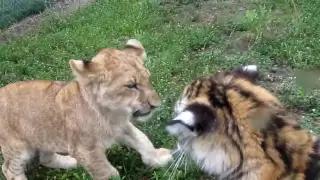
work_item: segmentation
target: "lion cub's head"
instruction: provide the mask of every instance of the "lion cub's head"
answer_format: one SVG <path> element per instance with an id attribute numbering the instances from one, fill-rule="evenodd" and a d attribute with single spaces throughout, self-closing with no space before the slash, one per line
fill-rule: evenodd
<path id="1" fill-rule="evenodd" d="M 161 101 L 159 96 L 150 83 L 150 73 L 143 63 L 146 58 L 146 53 L 144 48 L 138 40 L 132 39 L 126 43 L 125 48 L 121 50 L 117 49 L 109 48 L 102 49 L 97 55 L 93 57 L 91 61 L 75 60 L 70 60 L 69 63 L 74 74 L 80 85 L 86 88 L 89 93 L 93 95 L 93 100 L 101 107 L 113 110 L 123 110 L 129 113 L 132 113 L 133 118 L 142 121 L 146 120 L 150 117 L 153 110 L 161 104 Z"/>

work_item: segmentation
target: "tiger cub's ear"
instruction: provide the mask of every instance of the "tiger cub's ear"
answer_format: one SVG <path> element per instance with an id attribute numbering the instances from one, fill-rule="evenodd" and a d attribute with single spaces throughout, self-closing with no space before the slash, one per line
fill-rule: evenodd
<path id="1" fill-rule="evenodd" d="M 275 119 L 276 115 L 273 109 L 269 107 L 260 107 L 256 109 L 252 109 L 248 114 L 248 119 L 250 123 L 252 126 L 253 127 L 259 130 L 262 130 L 269 126 L 273 119 Z"/>
<path id="2" fill-rule="evenodd" d="M 259 70 L 257 65 L 246 65 L 248 66 L 243 66 L 234 68 L 232 71 L 232 72 L 235 76 L 239 76 L 248 80 L 253 83 L 257 83 L 256 82 L 259 78 Z"/>

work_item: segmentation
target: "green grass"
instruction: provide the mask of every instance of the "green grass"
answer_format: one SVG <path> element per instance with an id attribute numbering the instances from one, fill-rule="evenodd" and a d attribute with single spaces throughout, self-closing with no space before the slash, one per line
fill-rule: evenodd
<path id="1" fill-rule="evenodd" d="M 39 13 L 45 9 L 45 1 L 47 0 L 1 0 L 0 3 L 0 29 L 6 28 L 13 24 L 14 23 L 30 15 Z"/>
<path id="2" fill-rule="evenodd" d="M 0 46 L 0 85 L 20 80 L 35 79 L 46 79 L 71 80 L 71 75 L 68 65 L 68 59 L 86 59 L 92 57 L 100 48 L 109 47 L 121 47 L 128 38 L 136 38 L 143 42 L 150 58 L 146 63 L 152 74 L 153 84 L 163 99 L 163 105 L 151 121 L 139 127 L 147 133 L 156 147 L 174 148 L 174 139 L 168 137 L 163 125 L 171 118 L 172 107 L 175 100 L 185 84 L 201 75 L 214 73 L 218 69 L 230 68 L 237 65 L 254 63 L 260 65 L 264 72 L 272 75 L 271 69 L 275 67 L 280 71 L 284 67 L 303 70 L 316 69 L 320 66 L 320 30 L 319 14 L 320 1 L 314 0 L 301 0 L 297 3 L 293 0 L 266 0 L 244 1 L 240 3 L 229 3 L 225 1 L 216 2 L 208 0 L 168 1 L 164 2 L 139 0 L 100 0 L 85 9 L 77 11 L 70 16 L 60 19 L 49 16 L 39 31 L 25 37 L 11 41 L 8 45 Z M 311 90 L 287 77 L 293 73 L 283 75 L 287 81 L 273 82 L 262 82 L 268 89 L 276 91 L 287 106 L 299 113 L 301 117 L 300 121 L 303 126 L 320 134 L 317 120 L 319 116 L 320 94 L 318 90 Z M 116 146 L 107 152 L 110 160 L 120 172 L 123 179 L 130 180 L 144 179 L 157 180 L 167 180 L 166 169 L 150 170 L 143 165 L 137 152 L 126 147 Z M 70 171 L 56 170 L 39 167 L 31 167 L 28 172 L 28 177 L 33 180 L 53 179 L 62 180 L 71 179 L 90 180 L 88 174 L 81 168 Z M 187 173 L 182 166 L 174 179 L 204 180 L 208 178 L 193 167 L 188 168 Z"/>

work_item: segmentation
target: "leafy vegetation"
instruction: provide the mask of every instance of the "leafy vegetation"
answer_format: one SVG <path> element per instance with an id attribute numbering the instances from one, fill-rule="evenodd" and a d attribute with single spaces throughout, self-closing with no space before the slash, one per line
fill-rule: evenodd
<path id="1" fill-rule="evenodd" d="M 92 57 L 101 47 L 121 47 L 128 38 L 136 38 L 143 42 L 150 58 L 146 63 L 152 74 L 153 84 L 163 99 L 163 105 L 151 121 L 146 124 L 139 125 L 142 130 L 147 133 L 157 147 L 173 148 L 175 144 L 173 138 L 169 138 L 164 130 L 164 125 L 171 117 L 173 104 L 185 84 L 202 75 L 214 73 L 215 71 L 245 64 L 257 64 L 261 67 L 265 77 L 261 84 L 278 95 L 288 107 L 295 117 L 299 118 L 302 125 L 319 135 L 320 94 L 317 88 L 319 83 L 317 69 L 320 64 L 320 36 L 319 10 L 320 1 L 314 0 L 302 0 L 298 1 L 290 0 L 244 0 L 240 2 L 229 1 L 193 0 L 182 1 L 168 0 L 164 1 L 126 0 L 100 0 L 86 8 L 78 11 L 67 17 L 57 19 L 49 16 L 39 31 L 22 38 L 11 41 L 8 45 L 0 46 L 0 81 L 1 85 L 20 80 L 35 79 L 47 79 L 70 80 L 72 77 L 67 63 L 70 58 L 85 59 Z M 133 179 L 166 180 L 170 177 L 177 180 L 181 179 L 200 180 L 209 178 L 193 166 L 188 166 L 186 171 L 184 164 L 176 169 L 174 167 L 154 170 L 145 167 L 142 163 L 138 153 L 126 147 L 116 146 L 107 152 L 109 159 L 121 173 L 122 179 Z M 65 180 L 69 179 L 90 180 L 89 176 L 83 168 L 68 171 L 49 169 L 43 167 L 29 166 L 28 177 L 34 180 L 53 179 Z M 311 83 L 306 86 L 303 79 L 306 74 L 310 75 L 310 69 L 314 77 L 308 77 Z"/>
<path id="2" fill-rule="evenodd" d="M 14 23 L 28 16 L 33 14 L 37 14 L 45 9 L 45 4 L 46 0 L 1 0 L 0 5 L 0 29 L 3 29 L 8 27 Z"/>

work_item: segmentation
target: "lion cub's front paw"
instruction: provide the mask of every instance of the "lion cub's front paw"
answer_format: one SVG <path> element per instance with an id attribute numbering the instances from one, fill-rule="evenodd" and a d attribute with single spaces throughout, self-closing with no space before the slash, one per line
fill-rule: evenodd
<path id="1" fill-rule="evenodd" d="M 111 177 L 116 178 L 120 177 L 120 174 L 116 168 L 111 168 L 109 171 L 110 178 Z"/>
<path id="2" fill-rule="evenodd" d="M 164 148 L 160 148 L 155 150 L 155 153 L 146 158 L 143 158 L 143 162 L 148 165 L 154 167 L 162 167 L 166 166 L 169 162 L 173 161 L 173 158 L 171 154 L 170 150 Z"/>
<path id="3" fill-rule="evenodd" d="M 9 171 L 8 170 L 6 174 L 4 174 L 7 180 L 28 180 L 25 174 L 23 173 L 19 175 L 16 175 Z"/>
<path id="4" fill-rule="evenodd" d="M 169 149 L 161 148 L 156 150 L 158 151 L 158 154 L 159 161 L 160 163 L 158 164 L 162 164 L 159 166 L 165 166 L 169 163 L 173 161 L 173 157 L 170 150 Z"/>

